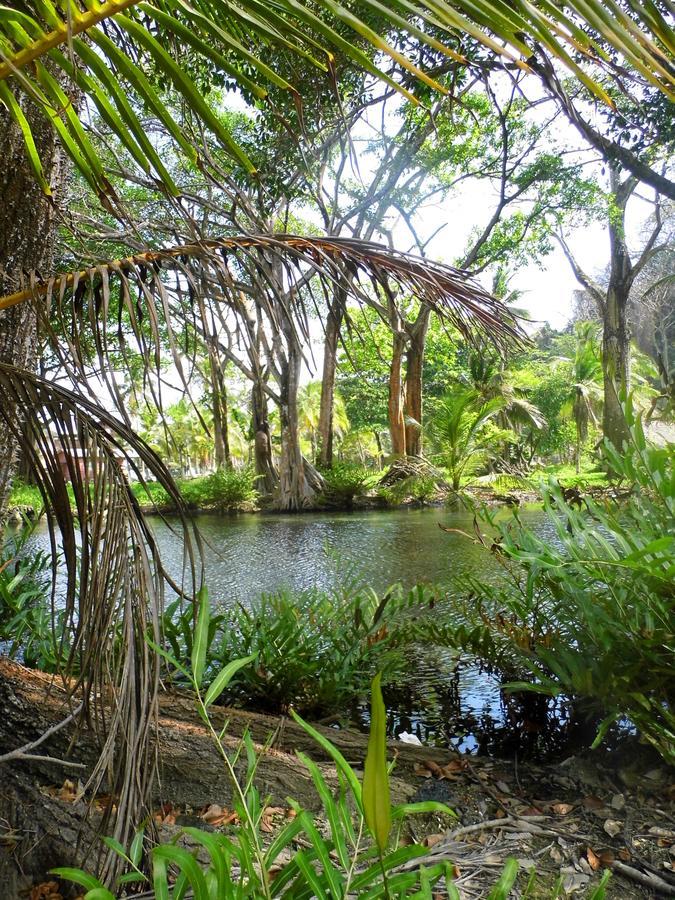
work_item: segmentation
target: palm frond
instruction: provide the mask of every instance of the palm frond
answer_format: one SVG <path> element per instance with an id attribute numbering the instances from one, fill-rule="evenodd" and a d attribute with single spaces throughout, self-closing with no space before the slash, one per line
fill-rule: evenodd
<path id="1" fill-rule="evenodd" d="M 115 383 L 115 366 L 110 363 L 110 346 L 120 357 L 120 341 L 134 342 L 148 365 L 159 371 L 164 346 L 170 345 L 175 366 L 187 390 L 180 339 L 186 328 L 198 334 L 209 324 L 208 306 L 235 309 L 244 323 L 247 313 L 242 311 L 242 292 L 247 290 L 277 330 L 282 322 L 294 329 L 300 346 L 310 346 L 309 310 L 325 315 L 327 292 L 338 284 L 346 296 L 375 308 L 386 318 L 386 300 L 397 291 L 418 298 L 470 341 L 486 336 L 500 348 L 526 339 L 510 310 L 460 270 L 356 239 L 308 237 L 280 234 L 222 238 L 145 253 L 32 283 L 26 289 L 0 299 L 0 310 L 25 302 L 36 302 L 52 344 L 71 380 L 91 392 L 82 335 L 93 343 L 103 378 L 123 415 L 125 407 Z M 247 340 L 243 325 L 241 341 Z"/>
<path id="2" fill-rule="evenodd" d="M 139 475 L 143 464 L 164 487 L 180 511 L 184 508 L 179 492 L 160 459 L 133 432 L 96 405 L 66 389 L 23 370 L 0 363 L 0 426 L 9 430 L 21 448 L 47 509 L 53 560 L 63 556 L 62 569 L 54 565 L 52 593 L 53 616 L 64 620 L 60 651 L 64 684 L 71 697 L 77 694 L 83 701 L 83 716 L 99 738 L 101 754 L 87 786 L 92 798 L 102 786 L 113 796 L 116 810 L 113 822 L 104 823 L 108 832 L 126 846 L 132 826 L 148 814 L 147 804 L 155 768 L 150 752 L 159 676 L 159 659 L 145 641 L 146 634 L 158 643 L 160 618 L 166 579 L 153 536 L 142 516 L 121 465 L 124 460 Z M 193 560 L 188 522 L 182 517 L 187 558 Z M 12 412 L 20 408 L 22 421 Z M 191 565 L 191 582 L 197 573 Z"/>
<path id="3" fill-rule="evenodd" d="M 67 11 L 51 0 L 42 0 L 19 10 L 0 5 L 0 86 L 0 101 L 23 131 L 31 163 L 45 191 L 49 192 L 33 137 L 15 95 L 19 92 L 35 101 L 56 129 L 68 154 L 101 197 L 115 197 L 104 166 L 88 137 L 68 84 L 90 100 L 139 165 L 174 195 L 178 190 L 142 127 L 134 107 L 138 105 L 154 114 L 191 160 L 197 161 L 200 145 L 181 129 L 145 72 L 154 67 L 192 113 L 248 171 L 254 166 L 168 47 L 188 46 L 193 54 L 260 101 L 267 96 L 269 84 L 291 92 L 299 99 L 298 86 L 290 84 L 264 61 L 272 46 L 287 51 L 328 73 L 336 53 L 375 75 L 415 101 L 405 86 L 377 67 L 359 45 L 364 42 L 419 79 L 439 90 L 443 88 L 354 13 L 354 9 L 334 0 L 319 0 L 320 15 L 303 0 L 240 0 L 234 3 L 223 0 L 116 0 L 68 2 Z M 364 0 L 364 7 L 385 20 L 394 35 L 406 34 L 462 63 L 466 61 L 455 48 L 461 33 L 527 71 L 529 59 L 541 49 L 567 67 L 594 95 L 611 104 L 598 76 L 589 74 L 589 66 L 610 71 L 630 67 L 671 99 L 675 99 L 674 41 L 672 28 L 656 4 L 627 0 L 627 7 L 616 0 L 571 0 L 567 4 L 465 0 L 448 3 L 408 0 L 383 5 L 382 0 Z M 336 26 L 351 30 L 354 39 L 346 40 Z M 449 36 L 442 41 L 428 33 L 432 28 Z"/>

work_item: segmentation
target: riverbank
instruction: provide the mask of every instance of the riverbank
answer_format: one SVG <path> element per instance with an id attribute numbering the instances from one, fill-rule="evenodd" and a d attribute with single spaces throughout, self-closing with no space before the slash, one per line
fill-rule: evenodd
<path id="1" fill-rule="evenodd" d="M 569 466 L 555 466 L 536 471 L 526 477 L 501 475 L 489 478 L 479 478 L 465 484 L 457 491 L 433 480 L 411 479 L 409 484 L 373 486 L 358 492 L 319 497 L 314 506 L 298 511 L 304 513 L 336 511 L 439 508 L 468 501 L 478 504 L 518 507 L 540 502 L 542 498 L 541 486 L 554 481 L 572 497 L 612 495 L 613 491 L 603 471 L 589 470 L 578 474 Z M 177 483 L 189 512 L 195 515 L 202 513 L 243 514 L 276 512 L 272 498 L 259 497 L 254 487 L 254 478 L 247 474 L 233 473 L 224 479 L 214 474 L 190 479 L 179 479 Z M 9 498 L 8 513 L 11 520 L 19 522 L 24 518 L 33 519 L 42 514 L 42 500 L 38 487 L 16 483 Z M 131 488 L 144 514 L 170 515 L 176 513 L 176 505 L 170 502 L 166 491 L 156 482 L 133 482 Z"/>
<path id="2" fill-rule="evenodd" d="M 613 872 L 606 895 L 609 900 L 622 900 L 675 895 L 675 798 L 673 771 L 655 763 L 649 753 L 633 755 L 629 764 L 621 754 L 585 753 L 552 765 L 458 754 L 449 750 L 389 741 L 388 757 L 395 760 L 391 781 L 394 803 L 434 800 L 449 804 L 457 818 L 435 812 L 411 817 L 404 840 L 422 842 L 429 850 L 421 864 L 447 859 L 457 866 L 456 882 L 462 898 L 479 896 L 495 881 L 507 858 L 517 858 L 522 868 L 518 883 L 523 890 L 535 868 L 537 888 L 527 896 L 550 900 L 559 882 L 569 896 L 588 897 L 607 867 Z M 53 733 L 35 760 L 7 763 L 0 791 L 0 881 L 9 900 L 50 880 L 48 870 L 58 864 L 82 865 L 91 849 L 88 843 L 105 808 L 116 800 L 108 794 L 87 798 L 82 789 L 97 753 L 93 734 L 84 726 L 76 738 L 72 723 Z M 153 812 L 161 840 L 185 843 L 183 825 L 236 836 L 238 825 L 232 810 L 231 786 L 212 738 L 195 712 L 193 701 L 186 693 L 161 695 L 156 743 L 162 782 L 153 795 Z M 321 828 L 322 806 L 308 771 L 296 754 L 300 750 L 314 760 L 331 788 L 337 785 L 335 768 L 323 748 L 290 719 L 213 707 L 215 728 L 226 726 L 224 746 L 234 753 L 245 730 L 251 734 L 259 760 L 255 781 L 266 800 L 266 834 L 271 840 L 288 820 L 290 796 L 317 816 Z M 0 658 L 0 744 L 3 754 L 32 741 L 63 720 L 70 710 L 60 682 Z M 361 778 L 367 737 L 357 731 L 316 726 L 316 730 L 339 750 Z M 78 845 L 77 834 L 82 828 L 85 840 Z M 58 897 L 69 896 L 59 884 Z"/>

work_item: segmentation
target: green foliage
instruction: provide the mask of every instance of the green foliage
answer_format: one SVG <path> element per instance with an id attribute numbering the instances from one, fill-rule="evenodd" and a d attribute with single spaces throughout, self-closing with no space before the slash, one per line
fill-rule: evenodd
<path id="1" fill-rule="evenodd" d="M 33 485 L 26 485 L 18 478 L 13 481 L 11 490 L 8 501 L 8 508 L 18 510 L 23 513 L 31 512 L 36 513 L 42 510 L 43 506 L 42 496 L 38 487 Z"/>
<path id="2" fill-rule="evenodd" d="M 504 406 L 502 398 L 484 400 L 475 389 L 458 387 L 449 391 L 438 405 L 430 427 L 430 435 L 437 453 L 438 460 L 447 470 L 453 490 L 459 490 L 463 478 L 475 472 L 485 460 L 490 450 L 503 442 L 508 433 L 491 425 Z"/>
<path id="3" fill-rule="evenodd" d="M 675 718 L 672 673 L 673 624 L 675 611 L 675 455 L 672 447 L 658 448 L 647 444 L 639 419 L 631 426 L 632 443 L 627 454 L 605 446 L 604 460 L 629 491 L 625 499 L 596 501 L 585 497 L 582 505 L 568 505 L 558 486 L 552 483 L 545 493 L 545 504 L 556 529 L 557 541 L 536 534 L 517 519 L 500 524 L 488 510 L 482 513 L 483 522 L 498 530 L 499 537 L 492 546 L 506 566 L 507 576 L 493 587 L 468 576 L 454 586 L 459 596 L 453 600 L 455 613 L 463 623 L 461 633 L 453 641 L 480 653 L 519 682 L 511 687 L 567 696 L 603 721 L 597 741 L 611 724 L 627 716 L 642 736 L 672 763 L 675 759 Z"/>
<path id="4" fill-rule="evenodd" d="M 373 486 L 378 476 L 367 469 L 355 464 L 342 462 L 334 464 L 330 469 L 321 470 L 324 481 L 324 488 L 319 502 L 326 505 L 340 507 L 351 507 L 355 498 L 363 495 Z"/>
<path id="5" fill-rule="evenodd" d="M 439 472 L 437 478 L 430 474 L 413 474 L 387 485 L 378 487 L 377 494 L 387 505 L 395 507 L 409 500 L 424 504 L 432 501 L 439 496 L 439 481 L 443 481 Z"/>
<path id="6" fill-rule="evenodd" d="M 266 709 L 280 710 L 290 707 L 315 715 L 340 712 L 365 692 L 376 668 L 391 676 L 403 662 L 393 648 L 394 622 L 399 614 L 413 602 L 411 597 L 393 589 L 382 599 L 367 588 L 355 593 L 351 591 L 327 593 L 312 589 L 294 596 L 284 591 L 271 595 L 264 595 L 249 608 L 240 605 L 234 614 L 228 617 L 228 627 L 216 633 L 211 650 L 212 667 L 217 668 L 230 659 L 256 654 L 257 664 L 240 672 L 226 695 L 227 700 Z"/>
<path id="7" fill-rule="evenodd" d="M 199 508 L 234 509 L 250 506 L 258 499 L 255 484 L 256 476 L 250 468 L 239 470 L 222 468 L 208 475 L 190 479 L 180 479 L 176 482 L 187 505 Z M 132 483 L 132 490 L 141 505 L 151 505 L 161 509 L 170 503 L 168 495 L 162 486 L 155 482 Z"/>
<path id="8" fill-rule="evenodd" d="M 6 643 L 6 651 L 11 658 L 19 658 L 26 666 L 54 672 L 66 649 L 60 645 L 61 624 L 59 616 L 53 621 L 50 602 L 51 562 L 48 554 L 41 552 L 31 553 L 28 544 L 35 526 L 27 522 L 6 543 L 0 554 L 0 643 Z"/>
<path id="9" fill-rule="evenodd" d="M 131 486 L 131 490 L 141 506 L 151 505 L 160 509 L 170 504 L 170 499 L 168 494 L 161 484 L 157 482 L 148 481 L 144 482 L 134 482 Z"/>
<path id="10" fill-rule="evenodd" d="M 397 649 L 400 622 L 419 602 L 419 591 L 405 592 L 394 586 L 381 599 L 369 588 L 349 587 L 328 594 L 315 589 L 295 594 L 282 591 L 260 597 L 249 606 L 241 604 L 226 614 L 210 615 L 208 632 L 202 645 L 206 647 L 203 683 L 211 684 L 217 673 L 232 659 L 255 656 L 257 663 L 239 672 L 224 692 L 226 702 L 276 711 L 292 707 L 316 715 L 340 712 L 365 694 L 376 669 L 393 678 L 404 663 Z M 175 663 L 173 676 L 183 682 L 194 653 L 192 644 L 195 614 L 192 604 L 183 605 L 178 599 L 165 610 L 162 623 L 165 645 Z"/>
<path id="11" fill-rule="evenodd" d="M 223 509 L 231 509 L 254 503 L 257 498 L 257 493 L 255 489 L 255 481 L 256 477 L 253 471 L 249 468 L 238 471 L 234 469 L 221 468 L 209 475 L 199 478 L 179 482 L 181 493 L 188 504 L 192 504 L 201 508 L 208 507 L 215 507 Z"/>

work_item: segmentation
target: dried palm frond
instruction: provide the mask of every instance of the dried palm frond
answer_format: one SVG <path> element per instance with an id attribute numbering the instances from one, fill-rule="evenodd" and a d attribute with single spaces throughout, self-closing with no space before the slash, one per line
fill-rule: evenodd
<path id="1" fill-rule="evenodd" d="M 61 644 L 63 682 L 71 698 L 77 695 L 84 701 L 82 714 L 99 739 L 101 755 L 88 783 L 92 798 L 102 786 L 114 797 L 115 819 L 105 823 L 106 830 L 126 847 L 132 827 L 144 818 L 155 767 L 150 751 L 159 675 L 159 659 L 144 640 L 146 635 L 158 642 L 165 577 L 153 535 L 141 513 L 121 465 L 125 463 L 141 478 L 140 465 L 146 467 L 170 495 L 181 516 L 192 587 L 195 580 L 190 534 L 179 492 L 160 459 L 132 431 L 95 404 L 62 387 L 12 366 L 0 364 L 0 426 L 8 429 L 19 444 L 47 509 L 53 559 L 62 554 L 63 564 L 53 568 L 52 599 L 53 617 L 62 616 L 65 624 Z M 21 409 L 21 422 L 11 411 Z M 65 570 L 65 592 L 61 582 Z"/>
<path id="2" fill-rule="evenodd" d="M 386 319 L 388 302 L 398 293 L 411 295 L 434 310 L 445 323 L 454 327 L 467 341 L 485 336 L 500 348 L 525 338 L 514 314 L 461 270 L 410 254 L 396 252 L 375 243 L 346 238 L 302 237 L 285 234 L 236 236 L 150 251 L 41 281 L 33 280 L 29 287 L 0 299 L 0 311 L 23 302 L 37 302 L 63 367 L 73 381 L 85 385 L 90 372 L 85 363 L 94 354 L 112 397 L 120 398 L 109 363 L 111 346 L 123 359 L 126 347 L 132 340 L 148 362 L 159 369 L 163 346 L 169 345 L 176 369 L 182 378 L 184 358 L 179 351 L 186 324 L 201 334 L 206 323 L 206 307 L 224 305 L 243 314 L 246 295 L 252 304 L 262 307 L 275 331 L 291 322 L 301 343 L 309 344 L 309 312 L 313 309 L 323 316 L 328 291 L 338 285 L 346 296 L 373 307 Z"/>

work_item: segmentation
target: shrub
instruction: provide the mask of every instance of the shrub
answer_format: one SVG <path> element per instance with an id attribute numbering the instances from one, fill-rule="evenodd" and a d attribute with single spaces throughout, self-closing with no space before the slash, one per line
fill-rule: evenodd
<path id="1" fill-rule="evenodd" d="M 43 507 L 43 500 L 38 487 L 33 485 L 26 485 L 19 479 L 14 479 L 8 502 L 8 509 L 16 509 L 24 513 L 29 513 L 33 514 L 41 511 Z"/>
<path id="2" fill-rule="evenodd" d="M 254 503 L 257 498 L 255 487 L 256 476 L 249 467 L 240 471 L 230 468 L 221 468 L 205 477 L 180 482 L 179 486 L 182 494 L 187 503 L 199 507 L 216 507 L 222 509 L 233 509 Z"/>
<path id="3" fill-rule="evenodd" d="M 668 761 L 675 761 L 675 687 L 672 677 L 672 650 L 675 639 L 675 474 L 673 449 L 648 446 L 639 420 L 633 425 L 631 446 L 624 452 L 605 446 L 605 462 L 631 489 L 626 497 L 597 502 L 585 497 L 582 505 L 568 505 L 559 487 L 553 482 L 545 492 L 545 506 L 555 526 L 557 542 L 534 532 L 517 519 L 498 523 L 489 511 L 482 512 L 483 524 L 491 525 L 499 535 L 490 548 L 504 563 L 507 577 L 491 586 L 467 576 L 455 583 L 454 619 L 444 631 L 445 638 L 484 657 L 521 682 L 510 686 L 554 696 L 565 695 L 603 720 L 594 745 L 598 744 L 612 723 L 627 717 L 639 731 Z M 441 638 L 440 630 L 432 624 L 436 640 Z"/>
<path id="4" fill-rule="evenodd" d="M 35 526 L 28 523 L 8 540 L 0 553 L 0 643 L 6 643 L 5 652 L 12 658 L 20 658 L 25 666 L 52 672 L 56 670 L 63 653 L 68 654 L 67 645 L 61 645 L 62 617 L 56 617 L 56 624 L 52 620 L 50 595 L 51 577 L 51 564 L 49 555 L 43 552 L 31 553 L 28 549 L 28 543 Z"/>
<path id="5" fill-rule="evenodd" d="M 364 495 L 373 484 L 377 478 L 372 472 L 355 464 L 347 463 L 339 463 L 328 469 L 322 470 L 321 474 L 324 480 L 324 488 L 320 500 L 324 505 L 350 508 L 355 498 Z"/>
<path id="6" fill-rule="evenodd" d="M 395 648 L 398 621 L 417 600 L 417 592 L 405 593 L 396 587 L 380 599 L 370 588 L 327 593 L 315 589 L 293 594 L 283 591 L 260 597 L 249 608 L 241 604 L 225 616 L 212 616 L 207 655 L 207 679 L 232 659 L 256 654 L 257 663 L 237 673 L 224 695 L 226 701 L 260 709 L 278 711 L 293 706 L 301 712 L 314 715 L 340 712 L 363 696 L 376 668 L 390 677 L 403 665 L 402 657 Z M 168 609 L 163 623 L 165 639 L 174 656 L 184 662 L 191 654 L 190 637 L 194 615 L 191 605 L 179 613 L 177 603 Z"/>
<path id="7" fill-rule="evenodd" d="M 149 481 L 144 483 L 138 482 L 132 483 L 131 489 L 138 502 L 143 506 L 151 505 L 159 508 L 166 507 L 171 502 L 168 494 L 163 486 L 157 482 Z"/>

